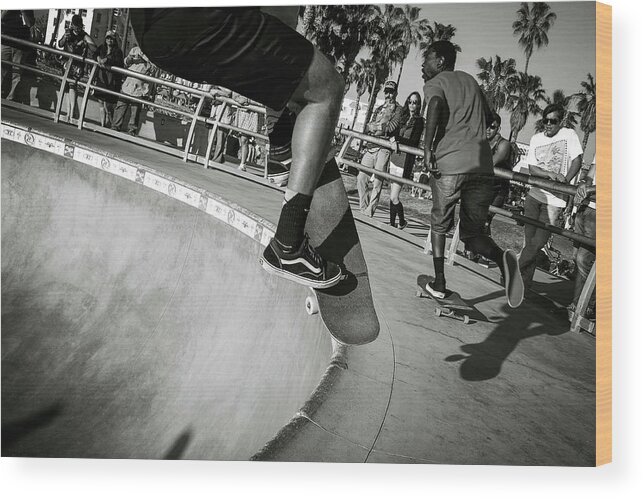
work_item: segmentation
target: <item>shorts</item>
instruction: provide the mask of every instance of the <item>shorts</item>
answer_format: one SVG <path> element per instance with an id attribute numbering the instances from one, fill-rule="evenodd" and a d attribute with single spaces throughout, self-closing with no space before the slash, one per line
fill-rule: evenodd
<path id="1" fill-rule="evenodd" d="M 176 76 L 198 83 L 204 82 L 225 87 L 276 110 L 284 108 L 306 73 L 313 58 L 314 48 L 308 40 L 273 16 L 264 13 L 258 8 L 251 7 L 235 8 L 212 8 L 138 9 L 131 9 L 132 26 L 143 51 L 153 63 Z"/>
<path id="2" fill-rule="evenodd" d="M 433 205 L 431 213 L 431 230 L 438 234 L 447 235 L 454 225 L 455 211 L 457 203 L 461 200 L 460 213 L 460 237 L 463 241 L 470 238 L 486 234 L 485 229 L 489 207 L 494 197 L 493 184 L 493 176 L 478 174 L 458 174 L 454 175 L 444 175 L 437 179 L 432 175 L 430 179 L 433 201 Z"/>
<path id="3" fill-rule="evenodd" d="M 404 177 L 404 168 L 396 165 L 392 162 L 390 162 L 389 171 L 390 174 L 401 178 Z"/>

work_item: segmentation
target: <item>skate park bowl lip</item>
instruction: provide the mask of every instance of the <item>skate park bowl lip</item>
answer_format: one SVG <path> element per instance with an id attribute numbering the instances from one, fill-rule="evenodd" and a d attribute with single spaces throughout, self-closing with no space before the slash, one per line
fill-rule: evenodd
<path id="1" fill-rule="evenodd" d="M 274 233 L 274 224 L 225 199 L 148 167 L 41 131 L 29 130 L 3 122 L 2 173 L 2 440 L 2 456 L 211 459 L 216 460 L 247 460 L 271 445 L 277 432 L 280 440 L 297 425 L 291 422 L 322 401 L 340 370 L 344 349 L 332 341 L 318 316 L 307 316 L 304 305 L 308 289 L 265 274 L 258 264 L 259 253 Z"/>

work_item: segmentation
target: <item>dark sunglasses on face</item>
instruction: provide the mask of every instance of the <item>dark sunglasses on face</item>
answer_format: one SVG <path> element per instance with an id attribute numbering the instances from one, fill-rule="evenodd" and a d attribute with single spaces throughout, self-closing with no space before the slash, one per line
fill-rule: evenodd
<path id="1" fill-rule="evenodd" d="M 560 121 L 559 119 L 555 119 L 547 118 L 542 120 L 545 125 L 556 125 L 560 123 Z"/>
<path id="2" fill-rule="evenodd" d="M 420 102 L 415 100 L 411 100 L 410 102 L 409 100 L 409 104 L 419 105 L 420 103 Z"/>

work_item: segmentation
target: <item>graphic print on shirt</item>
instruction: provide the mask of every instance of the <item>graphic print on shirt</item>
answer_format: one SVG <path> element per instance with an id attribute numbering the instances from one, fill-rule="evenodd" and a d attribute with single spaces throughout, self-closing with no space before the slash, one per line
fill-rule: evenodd
<path id="1" fill-rule="evenodd" d="M 535 157 L 537 162 L 537 166 L 547 171 L 565 174 L 565 167 L 567 160 L 567 141 L 563 139 L 558 141 L 536 147 L 535 152 Z"/>

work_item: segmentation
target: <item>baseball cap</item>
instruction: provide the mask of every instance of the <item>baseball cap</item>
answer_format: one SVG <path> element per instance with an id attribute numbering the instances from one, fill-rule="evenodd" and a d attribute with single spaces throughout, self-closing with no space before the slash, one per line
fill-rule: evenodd
<path id="1" fill-rule="evenodd" d="M 384 85 L 384 91 L 390 90 L 394 92 L 397 92 L 398 87 L 396 82 L 394 81 L 387 81 Z"/>
<path id="2" fill-rule="evenodd" d="M 105 38 L 111 38 L 116 39 L 116 32 L 113 30 L 108 30 L 105 35 Z"/>

